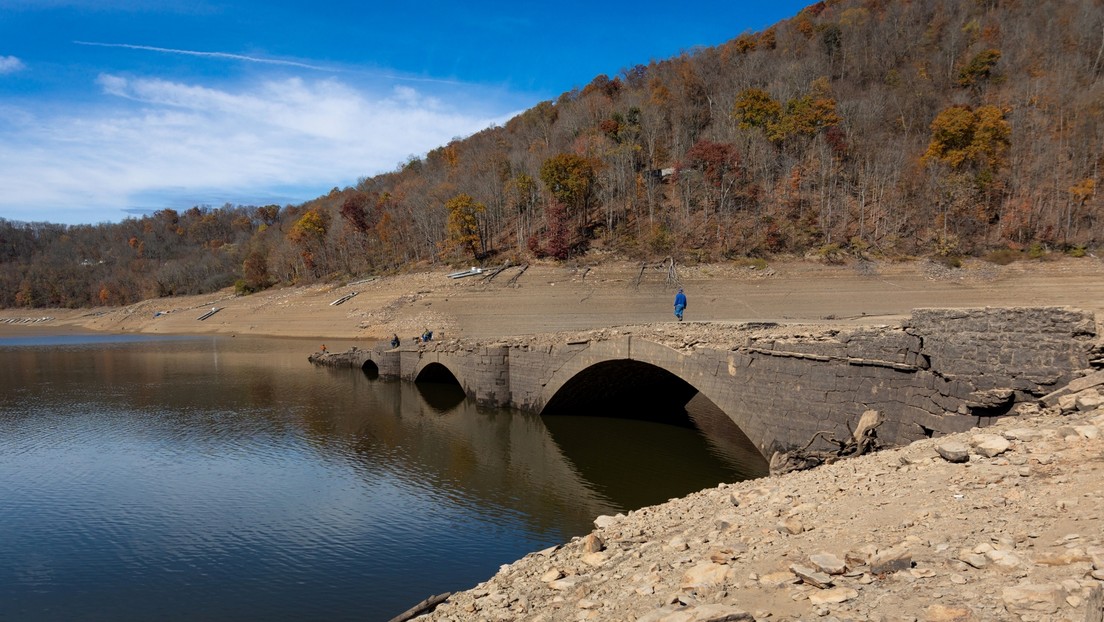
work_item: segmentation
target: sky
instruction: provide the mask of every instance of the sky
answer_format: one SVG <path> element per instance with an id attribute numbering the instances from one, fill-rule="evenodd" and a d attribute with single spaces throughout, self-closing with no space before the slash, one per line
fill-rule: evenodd
<path id="1" fill-rule="evenodd" d="M 723 42 L 794 16 L 812 0 L 609 1 L 563 0 L 553 3 L 424 1 L 418 2 L 239 0 L 0 0 L 0 218 L 11 221 L 80 224 L 115 222 L 167 208 L 182 210 L 195 206 L 298 204 L 387 171 L 450 141 L 505 122 L 521 111 L 588 83 L 599 73 L 614 77 L 625 68 Z"/>

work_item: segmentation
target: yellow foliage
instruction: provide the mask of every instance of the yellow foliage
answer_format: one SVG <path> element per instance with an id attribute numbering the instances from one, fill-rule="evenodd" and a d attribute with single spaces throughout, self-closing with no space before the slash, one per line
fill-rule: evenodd
<path id="1" fill-rule="evenodd" d="M 940 112 L 930 126 L 932 135 L 928 148 L 923 157 L 925 161 L 936 160 L 944 163 L 955 169 L 967 166 L 995 169 L 1003 165 L 1010 143 L 1011 129 L 1004 117 L 1004 112 L 995 106 L 986 105 L 974 110 L 966 106 L 953 106 Z"/>
<path id="2" fill-rule="evenodd" d="M 445 207 L 448 211 L 447 228 L 447 238 L 444 251 L 449 252 L 460 247 L 474 257 L 479 254 L 481 239 L 479 225 L 479 215 L 485 212 L 485 205 L 475 201 L 473 197 L 465 193 L 461 193 L 450 199 L 445 203 Z"/>

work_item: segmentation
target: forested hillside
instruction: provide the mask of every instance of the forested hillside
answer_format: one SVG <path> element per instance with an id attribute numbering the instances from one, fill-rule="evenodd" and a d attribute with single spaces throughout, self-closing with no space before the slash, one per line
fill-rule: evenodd
<path id="1" fill-rule="evenodd" d="M 1104 151 L 1104 0 L 827 0 L 763 32 L 742 34 L 725 44 L 595 77 L 584 87 L 543 102 L 504 124 L 452 142 L 383 174 L 298 206 L 230 206 L 161 212 L 115 224 L 77 226 L 0 222 L 0 306 L 73 306 L 128 303 L 142 298 L 209 291 L 235 284 L 244 292 L 281 284 L 353 277 L 433 262 L 505 261 L 541 257 L 564 259 L 602 253 L 643 259 L 671 255 L 687 262 L 790 254 L 954 257 L 998 253 L 1002 259 L 1051 252 L 1082 252 L 1102 239 L 1101 200 L 1096 190 Z"/>

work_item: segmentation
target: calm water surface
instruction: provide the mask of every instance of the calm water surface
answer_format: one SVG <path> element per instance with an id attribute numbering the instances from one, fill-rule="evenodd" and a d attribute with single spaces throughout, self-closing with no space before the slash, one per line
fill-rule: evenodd
<path id="1" fill-rule="evenodd" d="M 760 471 L 761 465 L 728 444 L 708 441 L 693 429 L 619 419 L 548 417 L 476 406 L 440 387 L 372 380 L 359 371 L 315 368 L 305 358 L 316 344 L 285 340 L 70 336 L 0 340 L 0 620 L 387 620 L 428 595 L 469 588 L 523 555 L 590 531 L 595 516 L 629 510 Z"/>

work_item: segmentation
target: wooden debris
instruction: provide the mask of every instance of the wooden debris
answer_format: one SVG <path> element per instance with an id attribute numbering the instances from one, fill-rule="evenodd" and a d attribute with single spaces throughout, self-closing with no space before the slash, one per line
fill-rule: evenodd
<path id="1" fill-rule="evenodd" d="M 198 321 L 202 321 L 207 319 L 222 309 L 221 307 L 212 307 L 211 309 L 203 314 L 197 318 Z"/>
<path id="2" fill-rule="evenodd" d="M 818 431 L 803 448 L 789 452 L 777 452 L 770 458 L 770 472 L 773 476 L 795 471 L 806 470 L 834 462 L 841 458 L 872 453 L 878 449 L 876 429 L 884 422 L 884 418 L 878 410 L 866 410 L 860 418 L 856 428 L 846 440 L 835 439 L 829 431 Z M 837 445 L 838 449 L 834 451 L 809 451 L 809 448 L 819 439 Z"/>
<path id="3" fill-rule="evenodd" d="M 511 286 L 515 285 L 518 279 L 528 268 L 530 264 L 525 264 L 520 267 L 520 271 L 515 275 L 507 282 L 507 286 Z"/>
<path id="4" fill-rule="evenodd" d="M 499 274 L 505 270 L 510 266 L 510 261 L 506 261 L 503 265 L 495 269 L 485 273 L 481 280 L 489 282 L 495 278 Z"/>
<path id="5" fill-rule="evenodd" d="M 453 594 L 450 592 L 430 596 L 397 616 L 393 617 L 389 622 L 405 622 L 414 618 L 431 612 L 440 604 L 446 600 Z"/>
<path id="6" fill-rule="evenodd" d="M 656 271 L 666 271 L 665 284 L 672 286 L 677 286 L 681 282 L 677 272 L 675 260 L 670 256 L 659 262 L 653 263 L 643 262 L 639 273 L 635 282 L 634 287 L 639 287 L 645 273 L 649 267 Z"/>

